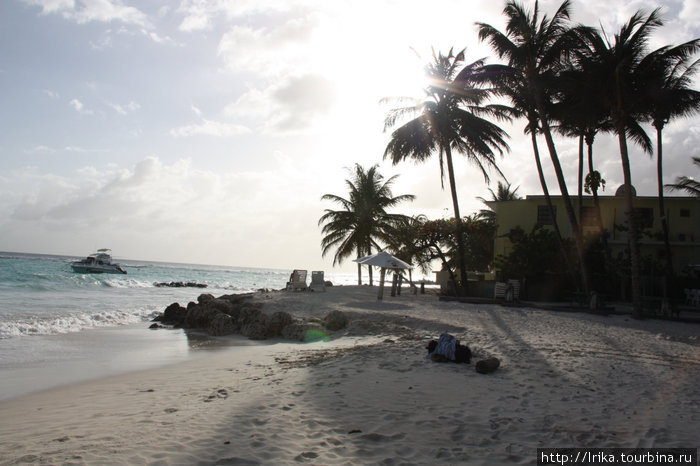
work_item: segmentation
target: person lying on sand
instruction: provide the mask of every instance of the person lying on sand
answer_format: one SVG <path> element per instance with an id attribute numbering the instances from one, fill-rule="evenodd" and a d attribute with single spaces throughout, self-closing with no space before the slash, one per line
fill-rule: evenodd
<path id="1" fill-rule="evenodd" d="M 446 362 L 450 361 L 460 363 L 465 363 L 469 364 L 471 360 L 471 351 L 468 346 L 460 344 L 459 340 L 455 339 L 455 337 L 446 333 L 440 336 L 438 340 L 431 340 L 428 344 L 427 348 L 429 355 L 425 358 L 437 362 Z"/>

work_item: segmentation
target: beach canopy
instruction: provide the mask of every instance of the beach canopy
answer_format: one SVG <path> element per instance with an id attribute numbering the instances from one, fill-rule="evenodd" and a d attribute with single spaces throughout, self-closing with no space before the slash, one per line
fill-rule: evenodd
<path id="1" fill-rule="evenodd" d="M 382 251 L 373 255 L 363 257 L 354 260 L 354 262 L 364 265 L 376 266 L 381 268 L 379 291 L 378 298 L 379 300 L 383 299 L 383 292 L 386 269 L 408 269 L 412 268 L 412 265 L 407 263 L 384 251 Z"/>
<path id="2" fill-rule="evenodd" d="M 398 269 L 408 269 L 412 268 L 412 265 L 407 263 L 384 251 L 354 260 L 356 262 L 365 265 L 377 266 L 381 268 Z"/>

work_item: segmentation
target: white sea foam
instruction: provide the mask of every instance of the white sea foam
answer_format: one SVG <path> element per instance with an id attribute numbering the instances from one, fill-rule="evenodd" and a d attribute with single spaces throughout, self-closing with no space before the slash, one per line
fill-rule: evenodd
<path id="1" fill-rule="evenodd" d="M 91 328 L 123 325 L 140 322 L 151 318 L 155 315 L 155 311 L 146 309 L 135 311 L 109 311 L 101 313 L 78 313 L 52 318 L 35 318 L 4 321 L 0 322 L 0 339 L 22 336 L 35 335 L 48 335 L 75 332 Z"/>

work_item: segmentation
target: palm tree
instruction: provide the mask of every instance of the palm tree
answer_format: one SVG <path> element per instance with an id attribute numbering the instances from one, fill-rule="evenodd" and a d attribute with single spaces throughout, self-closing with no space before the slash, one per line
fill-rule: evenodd
<path id="1" fill-rule="evenodd" d="M 336 248 L 333 265 L 340 264 L 355 252 L 358 258 L 371 254 L 373 248 L 378 251 L 381 247 L 378 240 L 385 240 L 393 225 L 405 219 L 404 215 L 387 213 L 387 209 L 405 201 L 411 201 L 416 197 L 412 195 L 393 196 L 391 186 L 398 176 L 393 176 L 386 181 L 378 171 L 378 164 L 366 170 L 357 163 L 351 173 L 353 178 L 345 181 L 350 193 L 348 199 L 332 194 L 324 194 L 321 199 L 331 201 L 340 205 L 344 209 L 340 210 L 326 209 L 317 223 L 322 226 L 322 255 L 325 256 L 331 249 Z M 358 285 L 361 285 L 361 265 L 358 263 Z M 370 267 L 370 285 L 372 285 L 372 276 Z"/>
<path id="2" fill-rule="evenodd" d="M 638 123 L 643 117 L 645 96 L 639 90 L 646 86 L 649 78 L 640 72 L 640 64 L 645 56 L 648 39 L 652 31 L 663 24 L 658 8 L 645 18 L 642 12 L 636 12 L 614 37 L 614 42 L 610 42 L 605 35 L 589 28 L 581 28 L 581 36 L 587 41 L 589 48 L 589 68 L 601 85 L 599 91 L 618 137 L 625 189 L 625 199 L 628 216 L 633 308 L 635 317 L 642 317 L 640 269 L 640 261 L 637 226 L 633 208 L 633 195 L 627 138 L 631 138 L 647 152 L 652 153 L 651 141 Z"/>
<path id="3" fill-rule="evenodd" d="M 557 130 L 563 135 L 579 138 L 579 171 L 578 182 L 579 210 L 581 207 L 583 190 L 592 191 L 596 213 L 597 224 L 602 234 L 603 226 L 598 197 L 598 190 L 601 184 L 600 175 L 594 168 L 593 157 L 593 145 L 596 135 L 601 131 L 611 131 L 612 127 L 609 114 L 599 96 L 598 90 L 602 84 L 595 82 L 596 76 L 584 67 L 587 62 L 581 54 L 583 47 L 573 47 L 572 53 L 579 58 L 572 61 L 573 67 L 560 73 L 556 86 L 557 100 L 552 107 L 552 116 L 558 121 Z M 584 141 L 587 149 L 587 155 L 588 173 L 583 184 L 583 145 Z"/>
<path id="4" fill-rule="evenodd" d="M 676 183 L 672 184 L 667 184 L 666 188 L 675 190 L 679 190 L 684 191 L 693 196 L 700 198 L 700 183 L 691 177 L 681 176 L 676 179 Z M 693 163 L 700 168 L 700 157 L 693 157 Z"/>
<path id="5" fill-rule="evenodd" d="M 700 61 L 690 62 L 692 55 L 700 49 L 700 39 L 696 39 L 674 47 L 666 46 L 656 50 L 646 56 L 639 65 L 639 69 L 646 77 L 646 85 L 643 90 L 645 98 L 645 104 L 648 108 L 650 118 L 657 134 L 657 175 L 659 210 L 666 253 L 667 281 L 673 273 L 672 261 L 664 203 L 663 188 L 663 154 L 662 133 L 664 126 L 671 118 L 689 116 L 700 111 L 700 92 L 691 89 L 693 75 L 697 72 Z"/>
<path id="6" fill-rule="evenodd" d="M 519 187 L 512 189 L 510 183 L 498 181 L 497 188 L 495 192 L 491 189 L 487 188 L 493 198 L 488 201 L 482 197 L 477 197 L 481 202 L 485 203 L 491 201 L 496 201 L 494 202 L 517 200 L 522 198 L 517 193 Z M 492 224 L 496 224 L 496 216 L 494 211 L 490 209 L 481 209 L 475 217 L 475 220 L 480 220 L 488 222 Z"/>
<path id="7" fill-rule="evenodd" d="M 510 90 L 505 90 L 506 95 L 514 95 L 518 103 L 524 107 L 525 114 L 528 118 L 528 129 L 532 135 L 538 171 L 543 189 L 545 185 L 535 138 L 535 130 L 539 131 L 545 138 L 568 218 L 574 233 L 581 272 L 581 281 L 584 291 L 589 291 L 588 272 L 585 263 L 582 237 L 555 146 L 549 121 L 552 82 L 563 62 L 562 57 L 571 52 L 572 44 L 569 40 L 568 27 L 570 0 L 565 0 L 550 20 L 545 14 L 540 20 L 539 2 L 535 2 L 534 10 L 530 13 L 519 3 L 511 0 L 506 3 L 503 12 L 507 19 L 506 33 L 501 32 L 492 26 L 484 23 L 477 23 L 480 39 L 488 41 L 499 57 L 507 59 L 508 63 L 505 67 L 511 84 Z M 548 204 L 552 213 L 551 199 Z M 550 198 L 546 190 L 545 197 Z"/>
<path id="8" fill-rule="evenodd" d="M 508 108 L 500 105 L 484 105 L 485 100 L 492 95 L 491 90 L 478 86 L 475 73 L 483 64 L 483 60 L 477 60 L 460 70 L 465 57 L 463 49 L 455 55 L 452 50 L 446 55 L 433 53 L 433 61 L 425 69 L 430 82 L 427 88 L 425 101 L 413 101 L 410 105 L 390 110 L 385 120 L 385 130 L 395 126 L 400 119 L 410 116 L 411 120 L 394 130 L 383 157 L 390 157 L 394 164 L 409 159 L 424 161 L 434 154 L 438 154 L 442 184 L 444 188 L 444 162 L 446 162 L 457 230 L 457 246 L 463 293 L 466 292 L 467 280 L 464 243 L 460 234 L 462 223 L 456 187 L 452 151 L 463 154 L 480 169 L 486 182 L 490 181 L 487 169 L 492 168 L 502 175 L 496 164 L 496 154 L 501 154 L 509 148 L 505 140 L 508 135 L 498 126 L 482 117 L 489 116 L 504 120 L 510 119 Z"/>

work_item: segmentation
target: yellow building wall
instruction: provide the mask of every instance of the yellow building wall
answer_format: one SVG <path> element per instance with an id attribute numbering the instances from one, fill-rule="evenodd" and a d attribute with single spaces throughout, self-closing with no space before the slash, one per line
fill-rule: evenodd
<path id="1" fill-rule="evenodd" d="M 675 273 L 681 272 L 686 266 L 700 264 L 700 199 L 687 197 L 665 197 L 665 206 Z M 498 227 L 494 247 L 494 255 L 508 255 L 512 249 L 512 245 L 506 236 L 510 231 L 518 226 L 528 233 L 535 227 L 538 217 L 538 206 L 546 206 L 545 196 L 528 196 L 524 199 L 498 202 L 492 201 L 486 203 L 496 212 Z M 623 197 L 609 196 L 600 196 L 599 199 L 604 228 L 608 231 L 609 237 L 608 241 L 614 256 L 627 247 L 627 232 L 615 230 L 614 225 L 626 225 L 627 214 Z M 662 230 L 659 213 L 658 198 L 654 197 L 636 196 L 633 203 L 634 208 L 644 210 L 646 214 L 645 218 L 650 221 L 649 228 L 644 228 L 645 232 L 658 233 L 658 237 L 643 236 L 640 242 L 640 248 L 642 255 L 658 258 L 664 246 L 661 234 Z M 572 238 L 573 234 L 565 211 L 563 199 L 559 196 L 553 196 L 552 201 L 556 209 L 556 220 L 563 238 Z M 594 224 L 584 225 L 584 235 L 599 233 L 599 228 Z M 583 206 L 593 208 L 594 203 L 592 196 L 584 196 Z M 572 198 L 577 216 L 580 219 L 577 199 Z M 553 229 L 552 225 L 544 227 Z"/>

